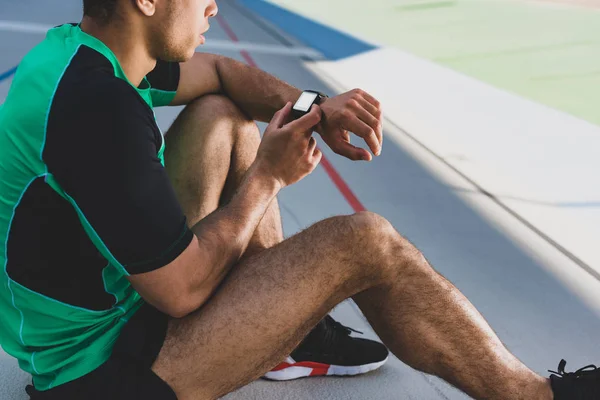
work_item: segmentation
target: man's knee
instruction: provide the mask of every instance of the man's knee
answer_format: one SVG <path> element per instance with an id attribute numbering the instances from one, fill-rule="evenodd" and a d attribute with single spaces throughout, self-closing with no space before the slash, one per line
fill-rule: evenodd
<path id="1" fill-rule="evenodd" d="M 225 96 L 212 94 L 203 96 L 195 100 L 186 106 L 184 113 L 191 115 L 194 120 L 200 120 L 206 123 L 222 125 L 221 129 L 214 129 L 213 132 L 218 132 L 222 134 L 227 131 L 233 135 L 234 142 L 240 135 L 254 135 L 259 137 L 260 133 L 256 123 L 243 112 L 232 100 Z"/>
<path id="2" fill-rule="evenodd" d="M 232 118 L 242 118 L 247 119 L 235 104 L 226 96 L 214 94 L 208 94 L 210 95 L 205 95 L 198 98 L 189 103 L 185 108 L 185 112 L 193 113 L 201 117 L 206 116 L 214 117 L 215 116 L 220 116 Z"/>
<path id="3" fill-rule="evenodd" d="M 416 268 L 423 268 L 427 269 L 429 266 L 420 251 L 398 232 L 388 220 L 378 214 L 370 212 L 359 212 L 349 217 L 349 222 L 354 239 L 350 245 L 357 247 L 361 253 L 367 260 L 371 260 L 377 270 L 385 275 L 394 274 Z"/>
<path id="4" fill-rule="evenodd" d="M 383 217 L 375 213 L 367 211 L 362 211 L 348 217 L 348 221 L 351 232 L 355 240 L 372 250 L 379 250 L 380 253 L 388 251 L 388 247 L 395 242 L 399 240 L 400 236 L 390 222 Z"/>

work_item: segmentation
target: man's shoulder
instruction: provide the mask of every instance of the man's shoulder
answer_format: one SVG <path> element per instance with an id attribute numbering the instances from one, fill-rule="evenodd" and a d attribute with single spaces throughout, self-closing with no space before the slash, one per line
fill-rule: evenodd
<path id="1" fill-rule="evenodd" d="M 79 74 L 64 77 L 59 86 L 52 101 L 48 116 L 48 134 L 60 132 L 72 132 L 64 136 L 77 136 L 82 129 L 90 133 L 99 129 L 104 131 L 102 137 L 106 138 L 122 134 L 125 129 L 131 133 L 135 131 L 144 131 L 153 126 L 154 120 L 152 109 L 148 106 L 130 83 L 115 76 L 97 71 L 86 71 Z"/>
<path id="2" fill-rule="evenodd" d="M 134 88 L 127 82 L 115 75 L 113 66 L 104 56 L 95 50 L 85 45 L 81 45 L 69 51 L 47 43 L 42 43 L 39 47 L 32 50 L 23 60 L 18 68 L 7 99 L 7 104 L 16 104 L 21 111 L 29 110 L 34 113 L 41 108 L 46 109 L 50 106 L 51 112 L 65 112 L 65 108 L 74 110 L 83 107 L 98 107 L 100 111 L 105 108 L 114 110 L 123 107 L 138 107 L 142 105 Z M 48 49 L 56 49 L 55 53 L 48 51 Z"/>
<path id="3" fill-rule="evenodd" d="M 117 109 L 123 106 L 135 107 L 141 105 L 140 99 L 135 90 L 129 83 L 114 75 L 113 66 L 101 54 L 90 48 L 82 45 L 65 71 L 57 87 L 54 100 L 73 102 L 88 105 L 95 105 L 112 109 Z"/>

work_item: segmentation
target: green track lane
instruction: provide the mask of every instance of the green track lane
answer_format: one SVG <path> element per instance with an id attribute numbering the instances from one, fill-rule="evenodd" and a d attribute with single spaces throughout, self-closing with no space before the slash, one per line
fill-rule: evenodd
<path id="1" fill-rule="evenodd" d="M 350 0 L 269 0 L 272 2 L 303 15 L 381 45 L 396 47 L 503 89 L 600 125 L 600 114 L 597 110 L 600 97 L 600 10 L 527 0 L 458 0 L 454 1 L 432 0 L 372 0 L 366 1 Z"/>

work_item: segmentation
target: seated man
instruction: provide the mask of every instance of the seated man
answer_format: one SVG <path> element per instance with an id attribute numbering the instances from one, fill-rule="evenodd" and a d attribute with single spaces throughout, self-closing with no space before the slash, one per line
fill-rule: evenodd
<path id="1" fill-rule="evenodd" d="M 32 399 L 215 399 L 265 374 L 274 380 L 297 377 L 289 369 L 297 364 L 313 366 L 315 374 L 329 373 L 327 364 L 376 368 L 384 362 L 388 351 L 379 344 L 349 338 L 348 329 L 329 318 L 312 330 L 341 300 L 353 298 L 381 338 L 397 357 L 414 368 L 440 377 L 477 399 L 596 399 L 600 386 L 597 370 L 567 374 L 562 363 L 551 381 L 534 373 L 509 353 L 482 317 L 456 288 L 431 268 L 426 259 L 383 218 L 370 212 L 327 219 L 284 241 L 275 195 L 312 172 L 322 157 L 311 135 L 315 129 L 335 152 L 354 160 L 371 160 L 371 153 L 349 145 L 348 130 L 362 137 L 376 156 L 381 152 L 382 135 L 380 103 L 358 89 L 324 101 L 294 119 L 290 108 L 302 92 L 260 71 L 224 57 L 194 53 L 218 8 L 214 0 L 84 0 L 84 17 L 81 25 L 64 25 L 51 30 L 44 41 L 24 58 L 0 113 L 0 231 L 6 244 L 1 253 L 6 273 L 0 291 L 0 343 L 34 378 L 27 390 Z M 152 106 L 188 105 L 166 135 L 166 144 L 155 122 Z M 254 120 L 270 121 L 261 142 Z M 328 354 L 332 342 L 352 351 Z"/>

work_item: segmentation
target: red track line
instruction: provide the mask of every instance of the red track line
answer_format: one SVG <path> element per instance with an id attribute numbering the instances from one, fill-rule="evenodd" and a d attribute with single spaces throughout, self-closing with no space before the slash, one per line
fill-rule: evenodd
<path id="1" fill-rule="evenodd" d="M 321 164 L 332 181 L 355 212 L 365 211 L 366 209 L 334 167 L 332 165 L 324 155 L 322 156 Z M 229 37 L 232 42 L 239 42 L 239 39 L 225 19 L 218 13 L 216 20 Z M 258 67 L 255 61 L 246 50 L 239 51 L 249 66 Z"/>
<path id="2" fill-rule="evenodd" d="M 321 162 L 321 164 L 330 178 L 355 212 L 366 211 L 366 209 L 334 167 L 331 164 L 327 158 L 323 155 Z"/>
<path id="3" fill-rule="evenodd" d="M 229 37 L 232 42 L 239 42 L 239 40 L 237 36 L 232 29 L 228 23 L 220 13 L 216 15 L 216 19 L 218 23 L 219 23 L 221 27 L 226 33 Z"/>

